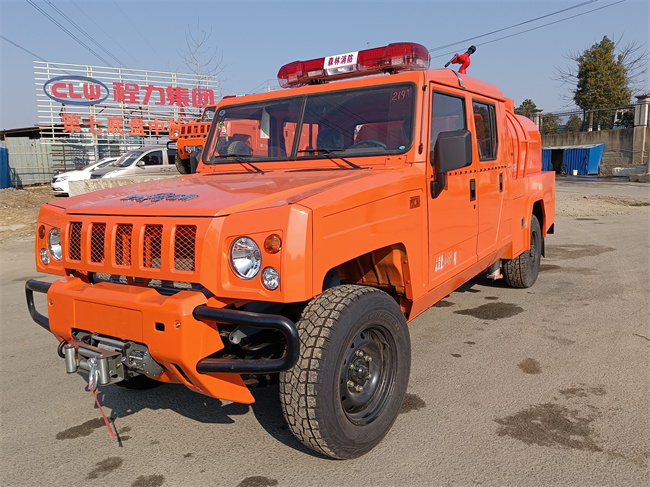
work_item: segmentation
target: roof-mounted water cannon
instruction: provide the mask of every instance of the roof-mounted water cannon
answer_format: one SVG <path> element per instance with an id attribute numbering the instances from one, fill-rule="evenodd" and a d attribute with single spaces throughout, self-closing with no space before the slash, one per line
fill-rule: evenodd
<path id="1" fill-rule="evenodd" d="M 415 43 L 393 43 L 386 46 L 330 56 L 304 61 L 296 61 L 282 66 L 278 73 L 278 80 L 282 88 L 321 83 L 329 81 L 385 73 L 394 73 L 402 71 L 428 69 L 430 60 L 428 50 L 423 45 Z"/>
<path id="2" fill-rule="evenodd" d="M 456 53 L 450 61 L 445 64 L 445 68 L 449 66 L 449 64 L 462 64 L 458 71 L 459 74 L 466 74 L 466 70 L 470 63 L 470 56 L 476 51 L 476 47 L 472 45 L 468 49 L 464 54 L 460 55 Z"/>

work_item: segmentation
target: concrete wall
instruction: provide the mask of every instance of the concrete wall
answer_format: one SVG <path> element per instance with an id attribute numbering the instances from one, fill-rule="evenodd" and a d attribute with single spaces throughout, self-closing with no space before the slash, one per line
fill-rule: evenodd
<path id="1" fill-rule="evenodd" d="M 613 167 L 632 167 L 645 165 L 650 149 L 650 126 L 640 126 L 626 129 L 570 133 L 562 133 L 542 136 L 542 143 L 543 147 L 605 144 L 600 174 L 604 176 L 611 176 Z"/>

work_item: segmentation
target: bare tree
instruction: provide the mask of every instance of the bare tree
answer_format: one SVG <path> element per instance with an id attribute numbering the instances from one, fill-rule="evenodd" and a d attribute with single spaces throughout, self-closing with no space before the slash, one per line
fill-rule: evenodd
<path id="1" fill-rule="evenodd" d="M 184 66 L 193 74 L 197 76 L 197 88 L 207 87 L 208 81 L 218 77 L 220 86 L 220 75 L 224 72 L 223 57 L 219 52 L 216 46 L 212 46 L 209 41 L 212 35 L 212 29 L 206 31 L 200 27 L 200 20 L 197 18 L 196 29 L 188 25 L 185 35 L 186 49 L 178 49 L 178 54 L 182 58 Z M 217 96 L 219 90 L 215 90 L 215 96 Z"/>

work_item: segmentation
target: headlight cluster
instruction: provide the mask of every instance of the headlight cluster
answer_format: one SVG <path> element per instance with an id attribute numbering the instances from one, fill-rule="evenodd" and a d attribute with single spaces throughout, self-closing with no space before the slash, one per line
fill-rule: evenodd
<path id="1" fill-rule="evenodd" d="M 47 235 L 47 248 L 40 248 L 40 254 L 41 262 L 47 266 L 50 262 L 50 257 L 59 262 L 62 258 L 62 249 L 61 234 L 59 228 L 52 228 Z M 42 225 L 39 229 L 39 237 L 44 238 L 45 234 L 45 229 Z"/>
<path id="2" fill-rule="evenodd" d="M 231 268 L 235 275 L 241 279 L 246 280 L 251 280 L 257 276 L 262 268 L 262 254 L 258 245 L 253 239 L 244 236 L 234 240 L 230 247 L 229 256 L 229 260 Z M 268 290 L 274 290 L 278 288 L 280 283 L 280 276 L 278 271 L 272 267 L 267 267 L 262 271 L 261 282 Z M 266 252 L 273 254 L 279 252 L 281 245 L 281 238 L 274 234 L 266 238 L 264 246 Z"/>

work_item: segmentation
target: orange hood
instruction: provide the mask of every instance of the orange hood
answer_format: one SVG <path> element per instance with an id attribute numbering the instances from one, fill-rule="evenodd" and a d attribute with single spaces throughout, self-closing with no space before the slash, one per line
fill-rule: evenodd
<path id="1" fill-rule="evenodd" d="M 277 171 L 261 173 L 194 175 L 145 182 L 102 190 L 50 203 L 65 210 L 69 214 L 152 216 L 184 216 L 207 217 L 223 216 L 239 212 L 275 207 L 295 203 L 314 195 L 341 185 L 382 173 L 387 170 L 339 170 L 313 171 Z"/>

